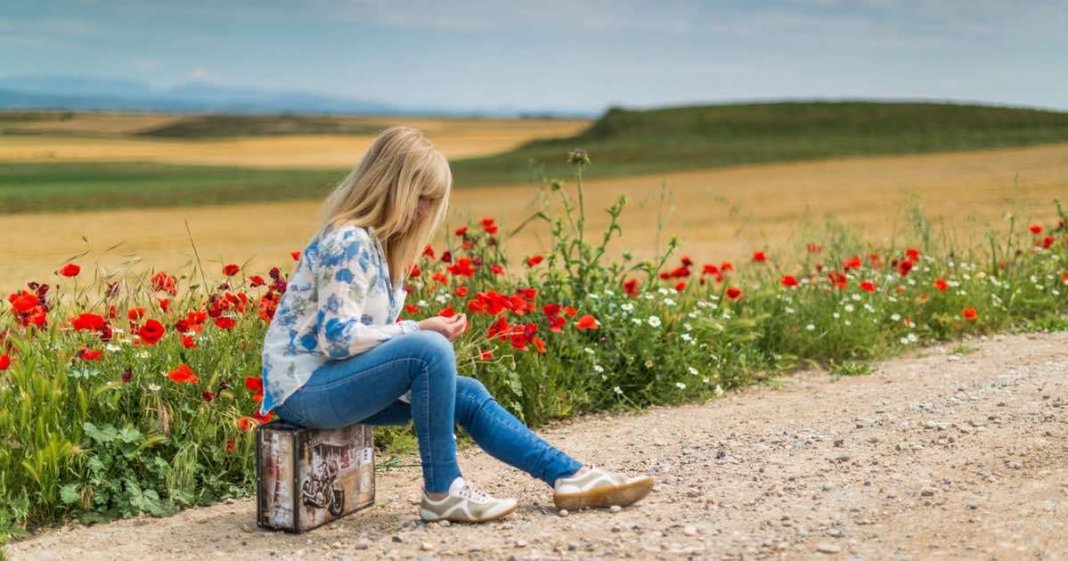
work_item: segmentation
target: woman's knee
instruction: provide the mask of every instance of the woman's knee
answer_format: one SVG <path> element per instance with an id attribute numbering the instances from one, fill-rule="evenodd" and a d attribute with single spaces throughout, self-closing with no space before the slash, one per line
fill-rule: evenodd
<path id="1" fill-rule="evenodd" d="M 436 331 L 428 330 L 422 330 L 405 335 L 401 337 L 402 340 L 406 339 L 409 344 L 416 348 L 418 354 L 430 358 L 436 358 L 455 361 L 455 350 L 451 341 L 444 335 Z"/>
<path id="2" fill-rule="evenodd" d="M 467 424 L 471 419 L 475 412 L 482 408 L 484 404 L 493 398 L 482 383 L 476 379 L 460 375 L 457 379 L 456 400 L 457 402 L 456 413 L 457 420 L 462 424 Z"/>
<path id="3" fill-rule="evenodd" d="M 476 400 L 484 400 L 491 397 L 484 384 L 477 379 L 465 376 L 458 376 L 457 381 L 457 395 Z"/>

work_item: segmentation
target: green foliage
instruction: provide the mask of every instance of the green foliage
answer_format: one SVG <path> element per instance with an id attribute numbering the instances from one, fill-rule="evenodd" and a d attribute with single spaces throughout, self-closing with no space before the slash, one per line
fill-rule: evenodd
<path id="1" fill-rule="evenodd" d="M 346 134 L 373 135 L 381 131 L 386 126 L 369 124 L 361 120 L 352 121 L 343 117 L 282 114 L 280 115 L 199 115 L 186 117 L 174 122 L 137 132 L 139 136 L 174 138 L 210 138 L 275 135 Z"/>
<path id="2" fill-rule="evenodd" d="M 712 105 L 643 110 L 610 109 L 588 129 L 570 138 L 535 140 L 507 153 L 456 162 L 454 169 L 458 185 L 504 184 L 526 182 L 538 177 L 527 170 L 533 164 L 540 172 L 552 176 L 566 175 L 567 170 L 558 155 L 578 145 L 597 155 L 599 176 L 618 176 L 766 162 L 810 160 L 831 157 L 921 153 L 1032 145 L 1068 141 L 1068 113 L 1051 111 L 956 104 L 856 102 L 787 102 L 771 103 Z"/>
<path id="3" fill-rule="evenodd" d="M 592 159 L 583 151 L 572 151 L 575 185 L 545 178 L 541 201 L 559 197 L 564 214 L 552 217 L 543 207 L 511 230 L 499 233 L 491 218 L 446 234 L 444 245 L 451 260 L 424 255 L 406 300 L 415 318 L 441 313 L 447 308 L 469 312 L 470 331 L 455 341 L 459 372 L 482 380 L 499 402 L 532 425 L 589 411 L 636 408 L 710 398 L 736 387 L 774 379 L 800 364 L 822 363 L 836 377 L 869 373 L 869 359 L 888 357 L 919 345 L 1001 330 L 1065 329 L 1068 307 L 1068 217 L 1058 204 L 1059 224 L 1033 225 L 1035 232 L 992 234 L 990 247 L 967 252 L 934 238 L 920 209 L 908 208 L 914 228 L 889 247 L 874 246 L 835 222 L 804 230 L 797 255 L 772 253 L 748 263 L 700 263 L 684 255 L 669 267 L 679 242 L 671 239 L 655 261 L 606 260 L 608 246 L 618 239 L 625 196 L 605 210 L 611 222 L 598 236 L 587 231 L 583 176 Z M 74 293 L 49 293 L 32 301 L 47 304 L 49 324 L 39 329 L 20 322 L 12 294 L 0 317 L 0 348 L 13 359 L 0 378 L 0 540 L 73 517 L 93 521 L 144 514 L 165 515 L 181 508 L 254 492 L 254 447 L 251 415 L 257 408 L 254 390 L 274 284 L 285 286 L 284 274 L 274 271 L 267 286 L 251 282 L 251 270 L 220 284 L 199 267 L 180 276 L 181 291 L 168 295 L 147 273 L 131 278 L 97 273 L 97 283 L 118 282 L 116 291 L 76 284 Z M 552 231 L 551 252 L 513 265 L 505 249 L 509 236 L 540 223 Z M 416 449 L 415 439 L 407 428 L 379 429 L 377 442 L 395 452 Z M 114 328 L 109 334 L 72 328 L 70 319 L 82 313 L 97 313 Z M 135 337 L 140 321 L 152 318 L 166 325 L 166 335 L 153 345 Z M 183 384 L 167 376 L 183 363 L 198 377 Z M 83 347 L 103 352 L 100 360 L 85 360 Z M 192 330 L 190 313 L 204 316 Z M 233 318 L 225 326 L 207 318 Z M 187 340 L 176 331 L 182 321 Z"/>
<path id="4" fill-rule="evenodd" d="M 223 204 L 253 201 L 265 201 L 324 197 L 345 172 L 338 170 L 285 170 L 173 165 L 129 162 L 125 163 L 34 163 L 0 164 L 0 214 L 73 210 L 77 211 L 101 209 Z"/>

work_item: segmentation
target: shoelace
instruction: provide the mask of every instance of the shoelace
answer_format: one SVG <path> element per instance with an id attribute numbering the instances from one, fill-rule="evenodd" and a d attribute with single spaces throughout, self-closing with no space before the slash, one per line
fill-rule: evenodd
<path id="1" fill-rule="evenodd" d="M 458 494 L 463 497 L 477 501 L 486 502 L 493 500 L 493 497 L 483 491 L 468 484 L 465 484 L 465 487 L 460 490 Z"/>

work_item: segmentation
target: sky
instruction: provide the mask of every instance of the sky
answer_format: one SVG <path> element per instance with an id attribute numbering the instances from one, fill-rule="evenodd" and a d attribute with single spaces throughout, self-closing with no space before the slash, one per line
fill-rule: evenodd
<path id="1" fill-rule="evenodd" d="M 638 108 L 687 104 L 789 99 L 900 99 L 947 100 L 1068 110 L 1068 0 L 780 0 L 776 1 L 624 0 L 514 0 L 510 1 L 362 0 L 3 0 L 0 4 L 0 77 L 24 75 L 79 76 L 131 79 L 161 89 L 197 80 L 223 86 L 292 90 L 405 105 L 468 109 L 504 107 L 595 112 L 611 106 Z"/>

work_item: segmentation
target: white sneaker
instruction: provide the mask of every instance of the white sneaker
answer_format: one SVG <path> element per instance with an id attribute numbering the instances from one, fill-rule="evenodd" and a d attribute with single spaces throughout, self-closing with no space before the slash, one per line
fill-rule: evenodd
<path id="1" fill-rule="evenodd" d="M 588 471 L 582 475 L 557 479 L 554 485 L 553 500 L 558 509 L 576 510 L 589 507 L 625 506 L 640 500 L 649 494 L 655 482 L 653 477 L 646 475 L 630 478 L 590 466 Z"/>
<path id="2" fill-rule="evenodd" d="M 422 519 L 426 521 L 434 521 L 447 520 L 457 522 L 482 522 L 500 519 L 516 510 L 518 502 L 514 499 L 501 499 L 495 498 L 482 491 L 467 484 L 462 477 L 457 477 L 450 486 L 446 497 L 438 500 L 429 498 L 424 492 L 421 504 L 420 514 Z"/>

